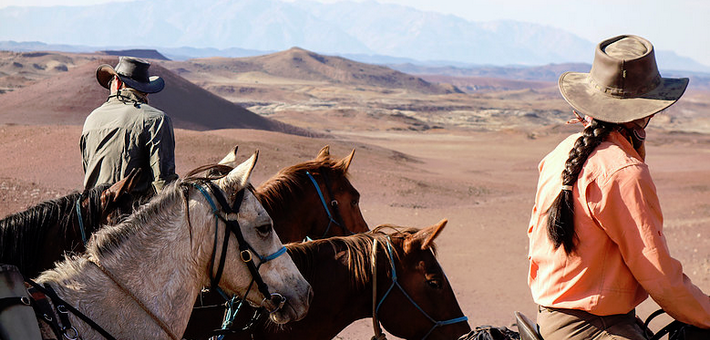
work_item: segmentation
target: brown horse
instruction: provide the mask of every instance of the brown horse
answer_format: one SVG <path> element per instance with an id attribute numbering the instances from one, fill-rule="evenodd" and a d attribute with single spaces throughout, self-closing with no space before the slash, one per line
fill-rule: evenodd
<path id="1" fill-rule="evenodd" d="M 395 336 L 407 339 L 454 339 L 469 332 L 470 328 L 460 308 L 447 278 L 436 259 L 433 241 L 446 225 L 446 220 L 421 230 L 383 225 L 368 233 L 297 243 L 287 244 L 288 251 L 297 266 L 312 286 L 314 295 L 308 314 L 304 319 L 276 328 L 262 317 L 251 329 L 227 334 L 224 339 L 331 339 L 355 320 L 376 316 L 374 327 L 377 334 L 380 322 L 386 330 Z M 209 325 L 202 325 L 206 329 L 219 328 L 220 318 L 214 318 Z"/>
<path id="2" fill-rule="evenodd" d="M 355 149 L 346 157 L 337 160 L 331 158 L 329 146 L 324 146 L 314 159 L 285 168 L 256 188 L 255 194 L 273 220 L 275 231 L 283 243 L 299 242 L 307 238 L 316 239 L 333 236 L 340 236 L 369 231 L 369 227 L 365 221 L 359 208 L 360 195 L 348 179 L 348 170 L 353 158 Z M 211 291 L 201 294 L 185 334 L 184 338 L 208 338 L 207 333 L 215 329 L 204 327 L 222 319 L 225 312 L 225 297 Z M 219 163 L 227 166 L 226 170 L 236 165 L 236 147 Z M 252 315 L 254 310 L 245 305 L 243 313 Z M 247 323 L 248 319 L 239 322 Z"/>
<path id="3" fill-rule="evenodd" d="M 130 192 L 135 184 L 136 172 L 132 172 L 124 179 L 112 185 L 105 184 L 80 192 L 75 192 L 63 197 L 41 203 L 24 211 L 10 215 L 0 221 L 0 263 L 15 265 L 26 278 L 34 277 L 42 271 L 53 267 L 55 262 L 61 260 L 64 252 L 82 252 L 89 236 L 103 224 L 112 223 L 131 206 L 133 200 Z"/>
<path id="4" fill-rule="evenodd" d="M 349 181 L 348 170 L 353 158 L 355 149 L 347 157 L 337 160 L 331 158 L 329 146 L 325 146 L 318 153 L 315 159 L 284 168 L 275 175 L 257 187 L 257 197 L 272 217 L 277 234 L 284 243 L 301 241 L 307 238 L 316 239 L 334 236 L 341 236 L 364 232 L 369 230 L 359 208 L 360 194 Z M 219 163 L 230 167 L 236 162 L 237 147 Z"/>

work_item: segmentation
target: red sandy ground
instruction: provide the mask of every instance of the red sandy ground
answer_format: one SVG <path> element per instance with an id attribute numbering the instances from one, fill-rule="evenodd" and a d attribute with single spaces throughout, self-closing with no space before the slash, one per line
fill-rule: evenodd
<path id="1" fill-rule="evenodd" d="M 536 186 L 538 161 L 574 128 L 566 128 L 564 132 L 539 134 L 534 138 L 523 132 L 414 133 L 410 132 L 387 132 L 333 133 L 336 137 L 329 139 L 308 138 L 254 130 L 221 130 L 201 132 L 176 129 L 176 154 L 178 174 L 183 175 L 197 166 L 218 161 L 235 145 L 240 145 L 240 153 L 244 158 L 258 148 L 261 155 L 251 182 L 258 184 L 285 166 L 313 158 L 322 146 L 331 144 L 331 154 L 341 157 L 356 149 L 356 154 L 350 169 L 353 185 L 360 190 L 363 214 L 371 227 L 384 222 L 421 228 L 447 217 L 449 224 L 437 241 L 440 261 L 448 276 L 471 326 L 486 325 L 511 326 L 514 311 L 522 311 L 534 319 L 536 311 L 526 284 L 527 262 L 527 238 L 525 233 Z M 710 137 L 702 135 L 667 135 L 651 131 L 649 135 L 648 158 L 664 211 L 666 233 L 672 254 L 684 264 L 684 271 L 704 292 L 710 292 L 710 238 L 707 231 L 710 218 L 710 158 L 708 154 Z M 81 187 L 82 173 L 78 143 L 81 127 L 56 125 L 36 126 L 0 125 L 0 217 L 16 212 L 45 200 L 64 195 Z M 338 336 L 342 339 L 364 339 L 373 335 L 368 318 L 353 324 Z M 638 314 L 644 318 L 657 307 L 651 300 L 638 307 Z"/>

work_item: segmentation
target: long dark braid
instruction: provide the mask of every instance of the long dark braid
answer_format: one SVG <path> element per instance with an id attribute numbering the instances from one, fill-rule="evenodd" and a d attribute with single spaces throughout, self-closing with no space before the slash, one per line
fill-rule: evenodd
<path id="1" fill-rule="evenodd" d="M 574 209 L 573 192 L 565 187 L 560 193 L 554 201 L 548 211 L 548 224 L 547 228 L 549 237 L 556 249 L 562 245 L 567 254 L 571 254 L 575 250 L 577 236 L 575 231 L 574 220 Z M 572 150 L 570 151 L 568 159 L 565 164 L 565 168 L 562 173 L 562 187 L 573 186 L 576 182 L 584 164 L 589 156 L 596 148 L 618 125 L 595 120 L 593 120 L 583 131 L 581 136 L 577 139 Z"/>

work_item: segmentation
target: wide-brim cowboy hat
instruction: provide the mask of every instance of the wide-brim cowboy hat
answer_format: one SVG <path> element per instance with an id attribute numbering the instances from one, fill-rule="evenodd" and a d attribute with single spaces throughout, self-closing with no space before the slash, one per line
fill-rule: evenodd
<path id="1" fill-rule="evenodd" d="M 559 89 L 565 100 L 576 110 L 595 119 L 612 123 L 624 123 L 650 116 L 663 110 L 675 103 L 683 94 L 689 82 L 688 78 L 662 78 L 658 70 L 653 47 L 649 40 L 633 35 L 622 35 L 603 41 L 597 45 L 592 69 L 589 73 L 567 72 L 561 75 L 558 82 Z"/>
<path id="2" fill-rule="evenodd" d="M 165 84 L 163 79 L 158 76 L 149 76 L 148 69 L 151 64 L 142 59 L 131 57 L 119 57 L 119 61 L 115 68 L 107 64 L 100 65 L 97 69 L 96 76 L 98 81 L 103 87 L 108 89 L 111 80 L 114 76 L 118 76 L 127 86 L 144 93 L 155 93 L 159 92 L 163 89 Z"/>

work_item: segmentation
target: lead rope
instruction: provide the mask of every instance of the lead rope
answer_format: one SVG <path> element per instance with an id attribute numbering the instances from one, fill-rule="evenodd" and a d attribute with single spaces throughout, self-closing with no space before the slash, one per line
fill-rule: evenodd
<path id="1" fill-rule="evenodd" d="M 371 259 L 372 274 L 373 276 L 372 280 L 373 282 L 372 309 L 373 329 L 375 334 L 370 340 L 386 340 L 386 335 L 382 332 L 377 315 L 377 270 L 376 263 L 377 243 L 378 243 L 377 239 L 373 239 Z"/>
<path id="2" fill-rule="evenodd" d="M 152 312 L 151 312 L 143 302 L 129 290 L 116 279 L 108 270 L 99 263 L 97 259 L 89 258 L 89 262 L 93 263 L 97 267 L 108 277 L 125 293 L 135 301 L 162 329 L 168 336 L 174 340 L 180 340 L 180 338 L 173 333 L 169 328 L 165 322 L 160 319 Z"/>

